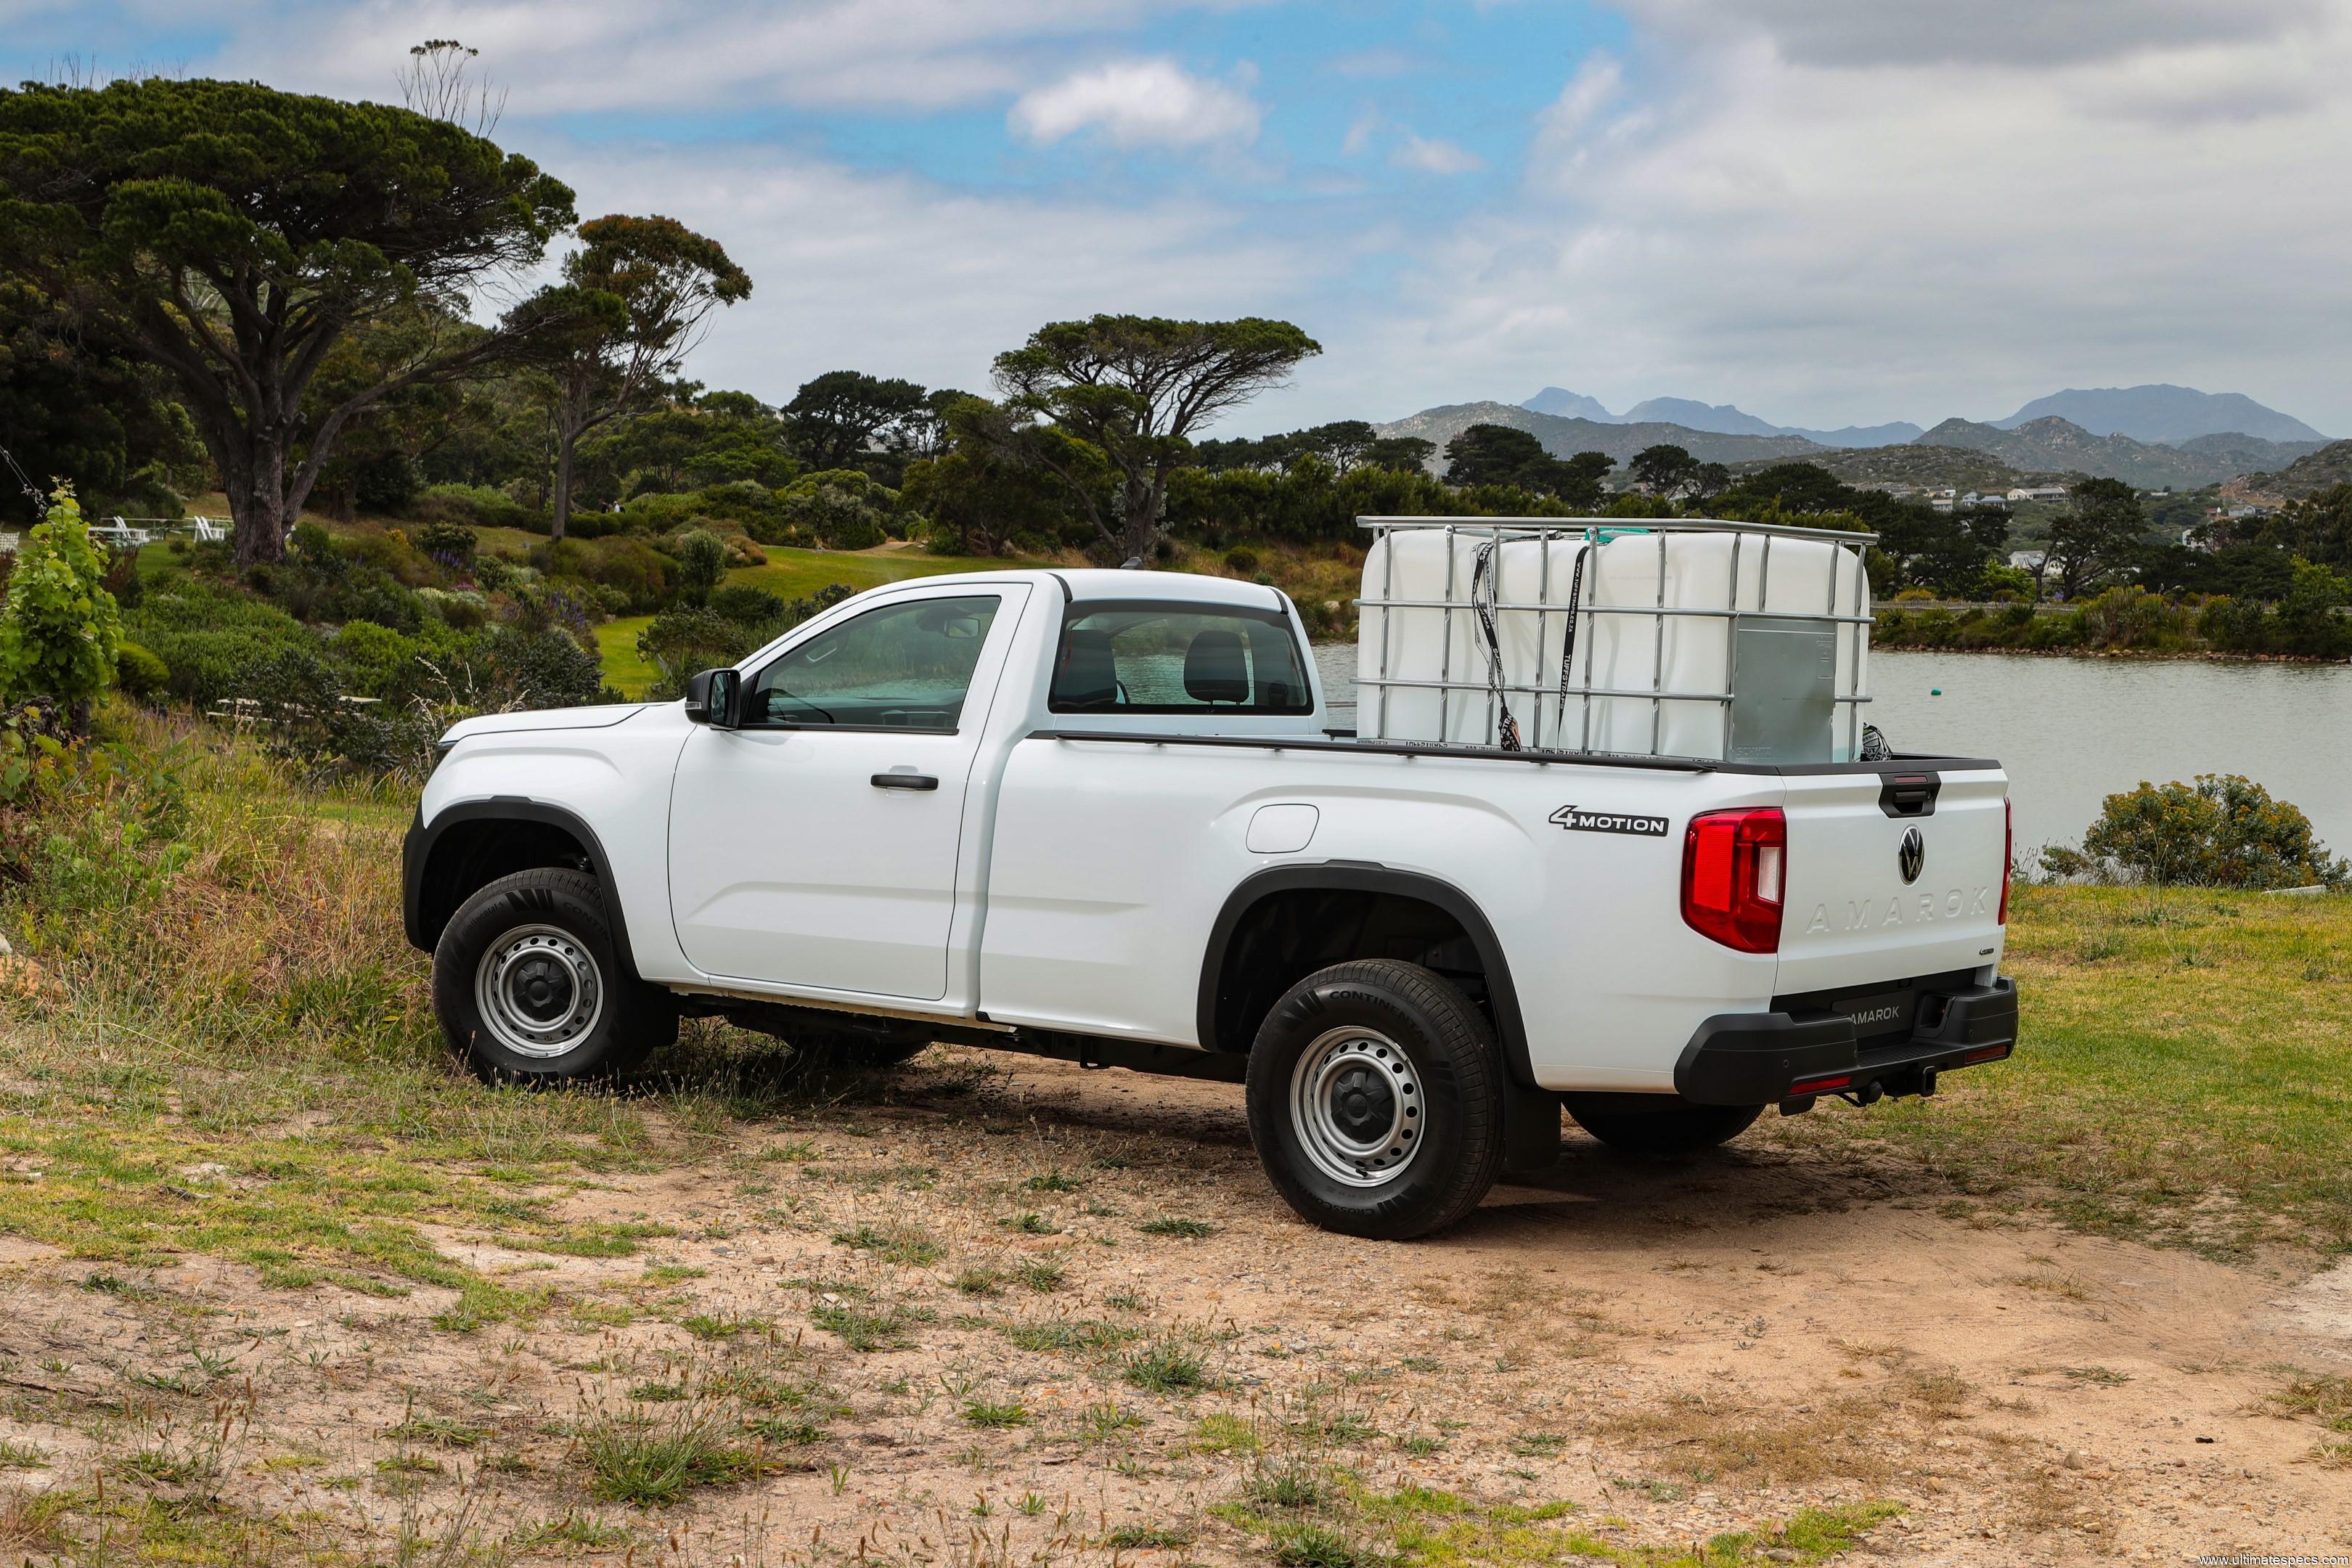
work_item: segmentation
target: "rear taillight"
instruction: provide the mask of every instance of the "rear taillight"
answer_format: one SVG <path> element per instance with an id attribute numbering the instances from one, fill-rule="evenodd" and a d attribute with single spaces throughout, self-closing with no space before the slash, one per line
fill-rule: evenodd
<path id="1" fill-rule="evenodd" d="M 2001 889 L 1996 923 L 2006 926 L 2013 869 L 2013 807 L 2011 802 L 2004 797 L 2004 858 Z"/>
<path id="2" fill-rule="evenodd" d="M 1740 808 L 1700 814 L 1692 819 L 1686 832 L 1682 879 L 1682 913 L 1686 923 L 1704 935 L 1737 950 L 1752 952 L 1776 952 L 1781 927 L 1786 830 L 1784 815 L 1777 808 Z"/>

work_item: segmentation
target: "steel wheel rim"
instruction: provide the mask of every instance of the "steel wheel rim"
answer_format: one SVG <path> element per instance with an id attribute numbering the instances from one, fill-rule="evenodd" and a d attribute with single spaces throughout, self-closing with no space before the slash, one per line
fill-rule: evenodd
<path id="1" fill-rule="evenodd" d="M 1353 1188 L 1374 1188 L 1394 1183 L 1414 1161 L 1426 1139 L 1426 1096 L 1417 1068 L 1398 1043 L 1372 1029 L 1351 1026 L 1330 1030 L 1317 1037 L 1302 1054 L 1292 1076 L 1290 1104 L 1293 1127 L 1310 1163 L 1323 1176 Z"/>
<path id="2" fill-rule="evenodd" d="M 601 1019 L 605 995 L 597 964 L 578 939 L 553 925 L 535 924 L 512 929 L 489 943 L 478 968 L 475 990 L 478 1012 L 488 1032 L 499 1045 L 520 1056 L 543 1059 L 562 1057 L 577 1048 L 592 1035 Z"/>

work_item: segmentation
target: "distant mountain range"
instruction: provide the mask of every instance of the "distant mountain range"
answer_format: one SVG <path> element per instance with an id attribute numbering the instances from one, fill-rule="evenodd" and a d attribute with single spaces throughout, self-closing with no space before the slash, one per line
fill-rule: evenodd
<path id="1" fill-rule="evenodd" d="M 1646 446 L 1680 445 L 1702 460 L 1736 465 L 1814 459 L 1846 479 L 1990 488 L 2028 478 L 2079 474 L 2119 479 L 2143 488 L 2192 489 L 2285 469 L 2329 444 L 2305 423 L 2242 395 L 2153 384 L 2121 389 L 2072 389 L 2033 400 L 2008 418 L 1984 423 L 1952 417 L 1928 430 L 1905 421 L 1831 430 L 1776 425 L 1736 407 L 1673 397 L 1651 398 L 1618 415 L 1592 397 L 1554 386 L 1518 405 L 1483 402 L 1436 407 L 1380 427 L 1381 434 L 1419 436 L 1443 446 L 1473 423 L 1502 424 L 1527 430 L 1558 456 L 1598 449 L 1623 463 Z"/>
<path id="2" fill-rule="evenodd" d="M 2069 389 L 2031 401 L 2009 417 L 1983 422 L 2007 431 L 2042 418 L 2057 416 L 2095 434 L 2118 434 L 2147 444 L 2179 444 L 2205 436 L 2235 434 L 2278 443 L 2324 443 L 2329 438 L 2301 421 L 2237 393 L 2213 394 L 2171 384 L 2153 384 L 2126 388 Z M 1709 433 L 1764 436 L 1796 435 L 1832 447 L 1880 446 L 1918 440 L 1925 431 L 1908 421 L 1822 429 L 1774 424 L 1728 404 L 1717 405 L 1680 397 L 1652 397 L 1618 415 L 1592 397 L 1551 385 L 1519 405 L 1533 412 L 1617 424 L 1669 423 Z"/>
<path id="3" fill-rule="evenodd" d="M 1921 434 L 1921 426 L 1905 421 L 1828 430 L 1775 425 L 1729 405 L 1711 405 L 1689 399 L 1667 397 L 1647 399 L 1621 415 L 1612 414 L 1598 400 L 1557 387 L 1548 387 L 1520 405 L 1532 412 L 1611 424 L 1664 423 L 1713 434 L 1798 437 L 1829 447 L 1872 447 L 1911 441 Z"/>
<path id="4" fill-rule="evenodd" d="M 1822 445 L 1797 436 L 1724 434 L 1666 422 L 1604 423 L 1583 417 L 1562 417 L 1495 401 L 1435 407 L 1376 428 L 1381 436 L 1413 436 L 1433 441 L 1439 451 L 1432 462 L 1442 468 L 1444 446 L 1473 424 L 1496 424 L 1525 430 L 1536 436 L 1549 452 L 1564 457 L 1585 451 L 1603 451 L 1622 465 L 1650 445 L 1680 445 L 1701 460 L 1732 463 L 1761 458 L 1796 459 L 1825 449 Z"/>
<path id="5" fill-rule="evenodd" d="M 2143 443 L 2179 444 L 2207 436 L 2238 434 L 2279 443 L 2324 443 L 2327 438 L 2306 424 L 2240 394 L 2209 394 L 2192 388 L 2159 384 L 2123 388 L 2072 389 L 2035 399 L 2007 418 L 1989 422 L 2002 429 L 2013 429 L 2053 416 L 2089 431 L 2125 435 Z"/>

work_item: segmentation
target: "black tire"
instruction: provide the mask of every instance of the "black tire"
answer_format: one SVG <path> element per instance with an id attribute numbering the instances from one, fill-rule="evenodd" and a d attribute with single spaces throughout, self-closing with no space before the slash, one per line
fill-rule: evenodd
<path id="1" fill-rule="evenodd" d="M 1764 1108 L 1696 1105 L 1673 1095 L 1570 1094 L 1564 1096 L 1567 1111 L 1580 1127 L 1613 1150 L 1632 1154 L 1662 1155 L 1686 1153 L 1722 1144 L 1741 1133 L 1758 1119 Z"/>
<path id="2" fill-rule="evenodd" d="M 446 927 L 434 952 L 433 990 L 435 1011 L 450 1047 L 474 1073 L 489 1082 L 561 1082 L 609 1077 L 633 1069 L 653 1050 L 677 1039 L 679 1014 L 669 994 L 638 980 L 623 965 L 596 879 L 577 870 L 533 868 L 492 881 L 467 899 Z"/>
<path id="3" fill-rule="evenodd" d="M 1297 1214 L 1326 1230 L 1373 1239 L 1403 1240 L 1443 1230 L 1475 1207 L 1500 1173 L 1504 1145 L 1504 1084 L 1499 1053 L 1488 1024 L 1462 992 L 1425 967 L 1398 961 L 1369 960 L 1337 964 L 1308 975 L 1275 1004 L 1257 1033 L 1247 1067 L 1247 1108 L 1254 1142 L 1272 1184 Z"/>

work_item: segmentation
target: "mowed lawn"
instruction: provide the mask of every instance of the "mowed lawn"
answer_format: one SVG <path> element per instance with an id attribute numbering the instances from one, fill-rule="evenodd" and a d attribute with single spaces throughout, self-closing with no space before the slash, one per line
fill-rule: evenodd
<path id="1" fill-rule="evenodd" d="M 2080 1226 L 2230 1257 L 2269 1243 L 2335 1252 L 2352 1247 L 2352 896 L 2287 897 L 2202 889 L 2033 887 L 2015 890 L 2006 969 L 2021 985 L 2021 1040 L 2012 1060 L 1950 1076 L 1936 1099 L 1882 1104 L 1862 1112 L 1830 1103 L 1807 1117 L 1759 1124 L 1768 1137 L 1867 1141 L 1930 1166 L 1979 1203 L 1997 1208 L 2046 1204 Z"/>
<path id="2" fill-rule="evenodd" d="M 761 587 L 788 601 L 810 596 L 830 584 L 840 584 L 857 591 L 913 577 L 963 572 L 999 570 L 1027 563 L 1001 559 L 943 556 L 911 548 L 885 546 L 864 552 L 836 552 L 767 547 L 768 564 L 732 570 L 728 584 Z M 605 622 L 595 629 L 606 682 L 634 700 L 641 695 L 658 672 L 637 650 L 635 642 L 653 616 L 631 616 Z"/>

